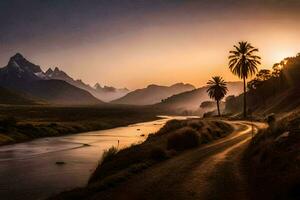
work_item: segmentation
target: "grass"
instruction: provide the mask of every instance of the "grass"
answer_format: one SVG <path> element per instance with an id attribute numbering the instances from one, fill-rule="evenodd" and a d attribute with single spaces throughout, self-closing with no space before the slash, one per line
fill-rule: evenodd
<path id="1" fill-rule="evenodd" d="M 156 115 L 160 113 L 156 110 L 148 107 L 107 105 L 105 106 L 79 106 L 73 107 L 51 106 L 0 106 L 0 145 L 24 141 L 36 138 L 43 137 L 60 136 L 60 135 L 113 128 L 120 126 L 125 126 L 131 124 L 156 119 Z"/>
<path id="2" fill-rule="evenodd" d="M 246 151 L 244 157 L 244 162 L 248 172 L 248 176 L 254 192 L 252 194 L 254 199 L 258 198 L 263 199 L 298 199 L 300 195 L 300 161 L 299 157 L 300 137 L 300 115 L 294 115 L 294 116 L 286 118 L 276 122 L 275 119 L 270 120 L 270 127 L 256 135 Z"/>
<path id="3" fill-rule="evenodd" d="M 118 150 L 116 147 L 113 146 L 107 150 L 105 150 L 102 156 L 102 160 L 101 163 L 103 162 L 107 162 L 113 159 L 116 154 L 117 154 Z"/>
<path id="4" fill-rule="evenodd" d="M 209 134 L 210 141 L 226 136 L 232 129 L 230 125 L 219 121 L 195 119 L 188 120 L 172 120 L 166 123 L 166 125 L 160 129 L 157 133 L 149 135 L 145 142 L 121 150 L 115 153 L 117 151 L 111 149 L 107 151 L 105 158 L 98 166 L 90 178 L 88 186 L 84 188 L 80 188 L 67 192 L 65 192 L 53 198 L 54 199 L 83 199 L 94 194 L 94 193 L 114 187 L 123 182 L 129 179 L 136 174 L 141 172 L 168 159 L 170 159 L 182 153 L 183 150 L 187 150 L 191 148 L 195 148 L 201 145 L 200 139 L 208 136 Z M 180 141 L 183 142 L 183 147 L 177 148 Z M 170 147 L 170 140 L 173 140 L 175 146 Z M 169 139 L 174 137 L 177 139 Z M 180 135 L 179 139 L 176 138 Z"/>

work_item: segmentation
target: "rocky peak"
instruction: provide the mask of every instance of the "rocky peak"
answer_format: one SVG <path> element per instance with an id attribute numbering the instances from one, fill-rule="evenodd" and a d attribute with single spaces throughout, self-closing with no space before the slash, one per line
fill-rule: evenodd
<path id="1" fill-rule="evenodd" d="M 55 73 L 61 72 L 61 70 L 57 67 L 55 67 L 54 72 Z"/>
<path id="2" fill-rule="evenodd" d="M 102 89 L 101 85 L 98 83 L 97 82 L 94 86 L 95 89 Z"/>
<path id="3" fill-rule="evenodd" d="M 24 60 L 25 59 L 22 54 L 18 53 L 15 54 L 15 55 L 10 58 L 11 59 L 16 61 L 19 60 Z"/>
<path id="4" fill-rule="evenodd" d="M 34 64 L 30 62 L 26 59 L 20 53 L 16 53 L 15 55 L 11 57 L 9 61 L 7 66 L 17 68 L 22 71 L 25 71 L 33 73 L 41 73 L 42 71 L 40 67 L 40 66 Z"/>
<path id="5" fill-rule="evenodd" d="M 50 67 L 45 73 L 46 75 L 51 77 L 53 73 L 53 71 Z"/>

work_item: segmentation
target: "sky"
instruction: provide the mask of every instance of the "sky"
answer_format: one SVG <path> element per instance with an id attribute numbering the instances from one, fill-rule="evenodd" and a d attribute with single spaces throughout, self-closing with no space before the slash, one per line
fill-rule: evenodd
<path id="1" fill-rule="evenodd" d="M 45 70 L 50 67 L 59 67 L 76 79 L 81 79 L 92 85 L 98 82 L 102 85 L 109 85 L 119 87 L 126 87 L 130 89 L 142 88 L 150 84 L 169 85 L 179 82 L 190 83 L 198 87 L 204 85 L 211 76 L 219 75 L 228 81 L 238 80 L 228 69 L 228 53 L 237 42 L 245 39 L 260 50 L 259 54 L 262 58 L 262 68 L 271 68 L 273 64 L 288 56 L 296 55 L 300 50 L 300 12 L 300 0 L 213 0 L 70 0 L 0 0 L 0 66 L 5 66 L 11 56 L 18 52 L 34 63 L 39 65 Z"/>

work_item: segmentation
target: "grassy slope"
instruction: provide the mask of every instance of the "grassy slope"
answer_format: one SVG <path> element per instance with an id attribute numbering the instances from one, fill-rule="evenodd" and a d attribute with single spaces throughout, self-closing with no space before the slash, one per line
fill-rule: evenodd
<path id="1" fill-rule="evenodd" d="M 295 112 L 295 113 L 284 118 L 279 121 L 272 124 L 270 126 L 267 130 L 257 134 L 253 141 L 249 146 L 244 155 L 244 162 L 246 170 L 248 174 L 249 181 L 252 186 L 252 199 L 299 199 L 300 195 L 300 161 L 299 157 L 300 141 L 300 112 Z"/>
<path id="2" fill-rule="evenodd" d="M 191 120 L 180 121 L 174 120 L 169 122 L 159 131 L 155 134 L 149 136 L 145 142 L 120 151 L 116 154 L 112 153 L 109 157 L 106 157 L 102 163 L 98 167 L 92 176 L 89 185 L 85 188 L 81 188 L 66 192 L 52 199 L 84 199 L 92 196 L 99 191 L 104 191 L 127 180 L 132 176 L 141 172 L 148 168 L 149 168 L 162 162 L 167 159 L 171 159 L 181 154 L 184 150 L 175 150 L 168 145 L 169 138 L 170 138 L 177 134 L 187 130 L 194 130 L 199 137 L 199 145 L 204 144 L 219 138 L 223 137 L 232 130 L 231 126 L 219 121 L 212 121 L 206 120 L 195 119 Z M 180 139 L 179 143 L 189 143 L 183 139 Z M 187 150 L 190 147 L 186 147 Z"/>
<path id="3" fill-rule="evenodd" d="M 97 130 L 106 129 L 130 124 L 150 120 L 155 119 L 158 111 L 146 107 L 126 106 L 112 106 L 109 105 L 105 106 L 95 106 L 77 107 L 33 106 L 0 106 L 0 144 L 5 144 L 23 141 L 35 138 L 49 136 L 58 136 L 64 134 L 76 133 Z"/>
<path id="4" fill-rule="evenodd" d="M 27 95 L 15 92 L 2 87 L 0 87 L 0 104 L 4 104 L 21 105 L 31 105 L 39 103 L 35 100 Z"/>

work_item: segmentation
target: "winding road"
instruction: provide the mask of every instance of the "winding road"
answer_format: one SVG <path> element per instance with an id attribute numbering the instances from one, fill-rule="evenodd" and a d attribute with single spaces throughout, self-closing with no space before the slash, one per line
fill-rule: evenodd
<path id="1" fill-rule="evenodd" d="M 247 190 L 247 183 L 246 183 L 240 161 L 242 153 L 248 143 L 251 139 L 252 133 L 257 133 L 258 129 L 266 128 L 265 124 L 256 122 L 252 124 L 246 121 L 229 122 L 234 127 L 234 131 L 226 137 L 196 149 L 184 152 L 180 155 L 148 169 L 116 187 L 104 192 L 99 192 L 90 199 L 126 199 L 134 200 L 142 199 L 146 200 L 163 199 L 174 199 L 178 200 L 201 199 L 207 200 L 226 199 L 248 199 Z"/>

